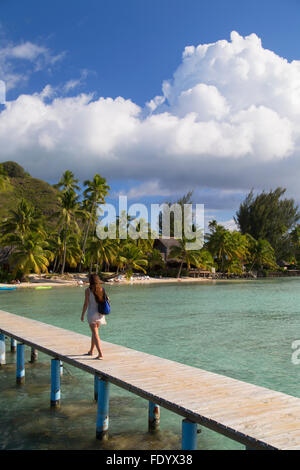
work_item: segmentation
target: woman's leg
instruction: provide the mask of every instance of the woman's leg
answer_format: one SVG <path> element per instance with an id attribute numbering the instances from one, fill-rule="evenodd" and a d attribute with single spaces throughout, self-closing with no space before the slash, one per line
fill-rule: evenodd
<path id="1" fill-rule="evenodd" d="M 92 324 L 91 327 L 94 340 L 94 343 L 97 349 L 98 353 L 97 359 L 102 358 L 103 356 L 101 348 L 100 339 L 98 329 L 99 329 L 99 325 L 96 323 L 97 324 Z"/>
<path id="2" fill-rule="evenodd" d="M 92 331 L 91 340 L 91 345 L 90 349 L 88 353 L 89 355 L 93 355 L 93 351 L 95 346 L 95 342 L 93 330 L 92 325 L 90 325 L 91 333 Z"/>

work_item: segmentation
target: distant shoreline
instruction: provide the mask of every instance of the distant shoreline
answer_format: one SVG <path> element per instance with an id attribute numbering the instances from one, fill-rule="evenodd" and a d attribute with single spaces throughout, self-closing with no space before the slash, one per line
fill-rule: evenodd
<path id="1" fill-rule="evenodd" d="M 198 282 L 206 282 L 217 281 L 217 279 L 207 278 L 158 278 L 151 278 L 142 280 L 140 279 L 127 280 L 109 281 L 104 282 L 104 284 L 111 285 L 122 285 L 145 284 L 152 284 L 175 283 Z M 42 281 L 38 280 L 40 281 L 23 282 L 19 284 L 0 283 L 0 288 L 3 287 L 29 288 L 44 287 L 86 287 L 90 284 L 85 281 L 80 282 L 75 280 L 47 281 Z"/>
<path id="2" fill-rule="evenodd" d="M 140 285 L 157 284 L 180 283 L 209 283 L 229 281 L 251 281 L 259 279 L 275 279 L 279 277 L 286 278 L 293 278 L 296 276 L 289 276 L 284 275 L 280 276 L 261 277 L 253 278 L 242 277 L 230 278 L 203 278 L 205 277 L 194 278 L 190 277 L 174 278 L 169 277 L 155 278 L 150 277 L 142 279 L 138 278 L 134 278 L 130 280 L 126 280 L 125 278 L 119 279 L 115 278 L 104 282 L 105 285 Z M 35 275 L 33 279 L 28 282 L 23 282 L 19 284 L 4 283 L 0 283 L 0 288 L 3 287 L 9 288 L 13 287 L 20 288 L 30 288 L 34 289 L 38 287 L 87 287 L 89 284 L 86 274 L 74 274 L 74 279 L 50 279 L 44 280 L 42 276 Z"/>

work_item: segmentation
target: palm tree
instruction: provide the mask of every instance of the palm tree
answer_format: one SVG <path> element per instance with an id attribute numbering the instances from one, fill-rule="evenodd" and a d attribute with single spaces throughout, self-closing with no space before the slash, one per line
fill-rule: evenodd
<path id="1" fill-rule="evenodd" d="M 117 239 L 111 240 L 113 244 L 114 249 L 114 253 L 112 259 L 112 263 L 116 268 L 116 273 L 112 278 L 117 276 L 124 266 L 124 258 L 122 257 L 122 253 L 123 247 L 127 242 L 127 240 L 122 240 L 118 238 L 115 238 Z"/>
<path id="2" fill-rule="evenodd" d="M 234 273 L 235 272 L 239 274 L 243 273 L 244 266 L 246 263 L 249 256 L 249 242 L 247 236 L 238 231 L 229 232 L 231 236 L 230 242 L 231 248 L 231 255 L 228 256 L 229 271 Z"/>
<path id="3" fill-rule="evenodd" d="M 224 272 L 226 267 L 229 268 L 231 264 L 241 263 L 246 260 L 248 254 L 248 240 L 246 236 L 236 231 L 231 232 L 221 225 L 217 224 L 216 221 L 210 221 L 209 226 L 211 232 L 208 236 L 206 246 L 211 253 L 217 260 L 221 271 Z"/>
<path id="4" fill-rule="evenodd" d="M 197 261 L 196 267 L 202 269 L 207 270 L 211 270 L 215 265 L 212 254 L 207 250 L 208 249 L 203 248 L 197 252 L 199 256 L 198 256 L 196 261 Z"/>
<path id="5" fill-rule="evenodd" d="M 145 267 L 147 267 L 148 263 L 145 255 L 135 244 L 131 242 L 126 242 L 121 248 L 119 255 L 119 261 L 121 268 L 122 272 L 126 272 L 126 278 L 128 279 L 131 277 L 134 270 L 141 271 L 146 273 Z"/>
<path id="6" fill-rule="evenodd" d="M 88 232 L 90 225 L 89 220 L 91 216 L 93 202 L 92 202 L 90 197 L 87 197 L 81 201 L 81 206 L 80 206 L 82 213 L 82 222 L 83 226 L 82 231 L 82 241 L 83 241 L 88 238 Z"/>
<path id="7" fill-rule="evenodd" d="M 137 247 L 144 255 L 146 260 L 153 249 L 154 237 L 153 240 L 150 236 L 152 232 L 151 228 L 142 218 L 138 221 L 132 216 L 126 214 L 126 211 L 123 211 L 120 217 L 116 216 L 116 222 L 110 224 L 107 230 L 116 234 L 116 238 L 109 240 L 112 247 L 112 255 L 111 264 L 116 267 L 116 274 L 110 277 L 111 278 L 115 277 L 124 270 L 125 262 L 124 256 L 122 255 L 125 248 L 128 244 Z M 135 240 L 128 241 L 128 238 L 120 238 L 123 232 L 130 235 L 131 226 L 135 228 L 135 232 L 139 232 L 148 233 L 148 239 L 138 238 Z"/>
<path id="8" fill-rule="evenodd" d="M 67 247 L 66 252 L 66 262 L 71 268 L 75 268 L 78 264 L 80 260 L 81 256 L 81 250 L 78 235 L 73 233 L 69 233 L 67 237 L 66 246 Z"/>
<path id="9" fill-rule="evenodd" d="M 159 218 L 158 222 L 159 230 L 159 235 L 164 237 L 164 236 L 168 235 L 163 233 L 164 225 L 164 221 L 169 220 L 170 226 L 170 236 L 172 237 L 177 236 L 174 234 L 180 232 L 180 236 L 182 236 L 184 232 L 184 227 L 181 221 L 175 220 L 174 213 L 168 211 L 174 203 L 170 202 L 167 202 L 162 212 L 159 213 Z M 193 190 L 187 193 L 180 198 L 176 203 L 181 209 L 183 214 L 185 204 L 186 205 L 192 205 L 192 200 Z"/>
<path id="10" fill-rule="evenodd" d="M 53 254 L 46 247 L 47 245 L 43 237 L 38 233 L 30 233 L 23 236 L 15 235 L 12 241 L 13 251 L 10 257 L 10 263 L 13 267 L 13 273 L 15 276 L 18 271 L 22 271 L 23 275 L 28 274 L 33 271 L 34 273 L 39 274 L 42 272 L 46 272 L 49 265 L 49 261 L 53 259 Z"/>
<path id="11" fill-rule="evenodd" d="M 79 180 L 75 178 L 75 177 L 72 171 L 68 170 L 66 170 L 59 181 L 55 186 L 57 189 L 63 188 L 64 191 L 68 191 L 70 190 L 77 191 L 81 190 L 77 183 L 79 182 Z"/>
<path id="12" fill-rule="evenodd" d="M 79 272 L 81 269 L 82 259 L 84 259 L 87 240 L 89 233 L 92 220 L 96 218 L 96 208 L 99 203 L 105 203 L 105 197 L 108 196 L 110 187 L 106 183 L 106 179 L 102 177 L 98 174 L 95 174 L 93 180 L 88 180 L 84 181 L 84 185 L 88 187 L 86 189 L 84 192 L 84 197 L 88 200 L 90 208 L 90 214 L 88 219 L 83 242 L 82 251 L 82 258 L 79 267 Z"/>
<path id="13" fill-rule="evenodd" d="M 61 263 L 60 262 L 63 258 L 63 247 L 64 243 L 62 233 L 63 235 L 63 229 L 60 233 L 56 232 L 51 233 L 47 241 L 50 250 L 53 254 L 54 255 L 53 266 L 52 271 L 55 273 Z"/>
<path id="14" fill-rule="evenodd" d="M 56 272 L 63 263 L 64 253 L 64 229 L 58 234 L 56 233 L 52 234 L 48 241 L 49 247 L 54 256 L 53 272 Z M 66 243 L 66 263 L 71 267 L 75 268 L 78 264 L 80 260 L 81 256 L 81 250 L 79 242 L 79 238 L 77 234 L 73 233 L 68 233 Z"/>
<path id="15" fill-rule="evenodd" d="M 114 240 L 110 240 L 109 238 L 102 240 L 94 236 L 88 240 L 86 250 L 87 259 L 90 263 L 90 267 L 92 267 L 94 260 L 96 263 L 96 274 L 98 274 L 99 264 L 101 269 L 103 263 L 109 265 L 113 261 L 116 249 L 115 247 Z"/>
<path id="16" fill-rule="evenodd" d="M 275 269 L 277 268 L 277 266 L 274 249 L 268 241 L 263 239 L 255 240 L 251 235 L 247 234 L 249 242 L 249 260 L 252 264 L 248 271 L 252 271 L 254 265 L 258 270 L 266 266 Z"/>
<path id="17" fill-rule="evenodd" d="M 207 246 L 212 255 L 217 258 L 221 271 L 223 271 L 225 266 L 226 258 L 230 252 L 228 248 L 228 242 L 230 237 L 229 232 L 224 226 L 218 225 L 216 221 L 214 220 L 209 223 L 209 227 L 211 231 L 207 238 L 208 238 Z"/>
<path id="18" fill-rule="evenodd" d="M 60 222 L 62 223 L 64 232 L 64 245 L 63 260 L 61 270 L 61 274 L 64 274 L 66 260 L 68 232 L 69 228 L 72 224 L 78 233 L 79 229 L 76 219 L 81 216 L 81 212 L 79 207 L 78 196 L 73 190 L 67 190 L 59 194 L 59 198 L 61 206 L 61 210 L 58 214 L 60 215 Z"/>
<path id="19" fill-rule="evenodd" d="M 168 258 L 171 259 L 178 259 L 180 262 L 179 270 L 176 278 L 180 278 L 182 270 L 183 265 L 185 262 L 189 270 L 192 264 L 197 267 L 201 265 L 201 260 L 205 260 L 203 254 L 200 250 L 188 250 L 186 245 L 188 241 L 184 236 L 183 238 L 178 240 L 179 245 L 175 247 L 175 245 L 170 248 L 170 252 Z"/>
<path id="20" fill-rule="evenodd" d="M 43 235 L 45 234 L 44 229 L 42 225 L 42 221 L 35 209 L 25 199 L 21 199 L 18 206 L 17 206 L 16 210 L 9 210 L 9 216 L 1 223 L 1 229 L 2 235 L 8 239 L 13 234 L 19 234 L 20 236 L 24 236 L 31 232 L 37 232 Z"/>
<path id="21" fill-rule="evenodd" d="M 129 218 L 129 228 L 128 232 L 130 237 L 131 231 L 131 225 L 134 229 L 133 233 L 136 235 L 139 234 L 141 235 L 135 240 L 137 245 L 143 252 L 148 253 L 152 251 L 154 243 L 155 236 L 155 232 L 151 229 L 151 225 L 142 218 L 138 220 L 134 220 L 131 224 L 131 220 Z M 127 217 L 130 218 L 130 216 Z"/>
<path id="22" fill-rule="evenodd" d="M 154 269 L 158 267 L 164 268 L 165 264 L 161 253 L 158 249 L 154 249 L 147 253 L 148 266 L 150 270 Z"/>

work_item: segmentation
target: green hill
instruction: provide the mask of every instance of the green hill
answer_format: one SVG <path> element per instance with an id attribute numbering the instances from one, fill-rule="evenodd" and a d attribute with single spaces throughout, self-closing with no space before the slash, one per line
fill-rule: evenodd
<path id="1" fill-rule="evenodd" d="M 43 213 L 47 220 L 49 217 L 51 226 L 51 217 L 58 209 L 58 204 L 57 199 L 58 191 L 45 181 L 31 177 L 21 166 L 14 162 L 8 161 L 0 164 L 8 177 L 9 182 L 4 189 L 0 190 L 0 220 L 4 218 L 8 215 L 10 209 L 14 209 L 17 205 L 19 201 L 23 198 L 30 202 L 35 208 Z"/>

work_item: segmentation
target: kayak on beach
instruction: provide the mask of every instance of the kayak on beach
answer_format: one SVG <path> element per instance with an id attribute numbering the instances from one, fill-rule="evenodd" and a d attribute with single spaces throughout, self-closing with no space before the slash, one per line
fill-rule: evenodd
<path id="1" fill-rule="evenodd" d="M 0 290 L 13 290 L 17 289 L 17 287 L 0 287 Z"/>
<path id="2" fill-rule="evenodd" d="M 47 289 L 52 289 L 52 286 L 38 286 L 40 287 L 35 287 L 36 290 Z"/>

